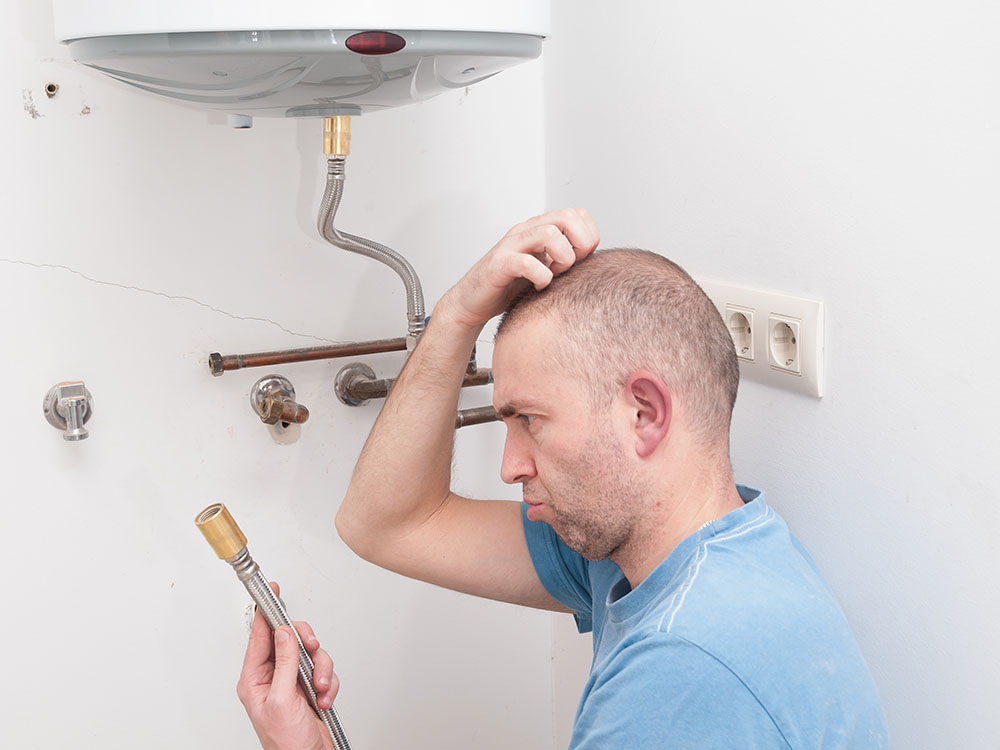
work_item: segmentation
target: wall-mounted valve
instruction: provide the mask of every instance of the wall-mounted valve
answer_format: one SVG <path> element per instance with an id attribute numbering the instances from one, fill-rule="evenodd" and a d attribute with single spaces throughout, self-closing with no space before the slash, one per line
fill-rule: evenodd
<path id="1" fill-rule="evenodd" d="M 280 423 L 285 427 L 291 424 L 301 424 L 307 421 L 309 414 L 308 409 L 295 401 L 295 392 L 290 380 L 279 375 L 267 375 L 257 381 L 252 388 L 250 394 L 250 402 L 255 414 L 266 424 L 272 425 Z"/>
<path id="2" fill-rule="evenodd" d="M 349 406 L 361 406 L 373 399 L 386 398 L 396 379 L 391 378 L 378 379 L 374 371 L 363 363 L 351 363 L 340 369 L 335 380 L 335 393 L 341 402 Z M 499 417 L 491 406 L 461 410 L 456 414 L 455 428 L 498 421 Z M 462 387 L 480 386 L 492 383 L 492 371 L 488 368 L 477 368 L 474 351 L 463 380 Z"/>
<path id="3" fill-rule="evenodd" d="M 83 426 L 92 416 L 92 397 L 82 381 L 67 381 L 53 386 L 47 393 L 43 402 L 43 412 L 47 421 L 55 427 L 63 432 L 63 438 L 68 441 L 79 441 L 87 438 L 90 434 Z"/>

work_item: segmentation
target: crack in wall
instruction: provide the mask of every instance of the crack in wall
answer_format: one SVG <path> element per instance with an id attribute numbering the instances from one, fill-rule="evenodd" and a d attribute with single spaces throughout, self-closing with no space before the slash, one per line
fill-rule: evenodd
<path id="1" fill-rule="evenodd" d="M 67 271 L 88 281 L 94 283 L 166 298 L 166 299 L 189 302 L 235 320 L 267 323 L 292 336 L 307 338 L 330 344 L 338 344 L 342 342 L 310 334 L 293 331 L 273 320 L 267 318 L 252 316 L 243 316 L 231 313 L 189 296 L 169 294 L 136 286 L 128 285 L 94 278 L 70 267 L 59 264 L 40 263 L 8 258 L 0 258 L 0 262 L 43 269 L 54 269 Z"/>

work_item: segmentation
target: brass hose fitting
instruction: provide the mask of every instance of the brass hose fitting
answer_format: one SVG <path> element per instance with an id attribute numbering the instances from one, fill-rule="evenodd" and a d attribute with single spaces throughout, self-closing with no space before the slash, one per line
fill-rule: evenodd
<path id="1" fill-rule="evenodd" d="M 195 523 L 216 554 L 220 559 L 225 560 L 235 557 L 240 551 L 246 547 L 247 539 L 223 503 L 217 503 L 206 508 L 195 518 Z"/>
<path id="2" fill-rule="evenodd" d="M 324 117 L 324 153 L 328 156 L 350 156 L 351 122 L 351 116 Z"/>

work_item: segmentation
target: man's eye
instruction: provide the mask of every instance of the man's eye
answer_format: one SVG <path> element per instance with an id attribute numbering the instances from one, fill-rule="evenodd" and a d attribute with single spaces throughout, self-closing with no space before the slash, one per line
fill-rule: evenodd
<path id="1" fill-rule="evenodd" d="M 518 419 L 520 419 L 526 426 L 530 426 L 534 421 L 535 417 L 531 415 L 518 415 Z"/>

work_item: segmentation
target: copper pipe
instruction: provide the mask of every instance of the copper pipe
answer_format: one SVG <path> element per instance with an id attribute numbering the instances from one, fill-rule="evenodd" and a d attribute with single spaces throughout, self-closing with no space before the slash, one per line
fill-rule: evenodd
<path id="1" fill-rule="evenodd" d="M 461 410 L 457 413 L 455 427 L 457 429 L 467 426 L 486 423 L 495 421 L 499 421 L 500 417 L 492 406 L 485 406 Z"/>
<path id="2" fill-rule="evenodd" d="M 395 382 L 395 378 L 385 378 L 373 380 L 358 380 L 350 383 L 346 390 L 348 396 L 359 401 L 385 398 Z M 480 386 L 492 383 L 492 372 L 490 368 L 477 369 L 473 374 L 464 376 L 462 387 Z"/>
<path id="3" fill-rule="evenodd" d="M 226 371 L 248 368 L 345 357 L 361 356 L 371 354 L 407 350 L 407 341 L 405 337 L 395 338 L 308 348 L 304 348 L 236 355 L 222 355 L 216 351 L 209 356 L 209 368 L 213 376 L 220 376 Z"/>

